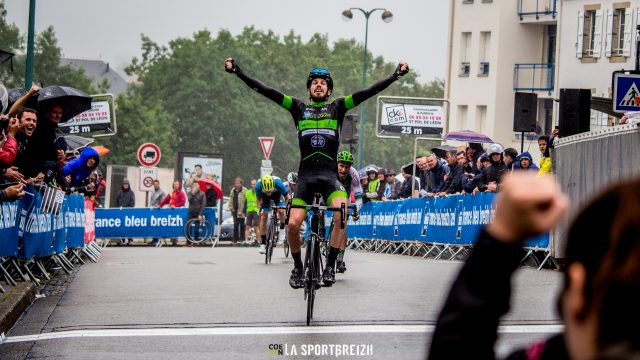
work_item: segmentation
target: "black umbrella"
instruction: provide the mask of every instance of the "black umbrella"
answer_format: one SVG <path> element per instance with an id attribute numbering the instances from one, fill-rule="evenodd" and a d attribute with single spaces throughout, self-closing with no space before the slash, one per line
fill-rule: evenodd
<path id="1" fill-rule="evenodd" d="M 64 86 L 53 85 L 41 89 L 38 96 L 38 109 L 46 112 L 51 105 L 59 105 L 63 110 L 63 114 L 60 122 L 62 123 L 67 121 L 79 114 L 83 112 L 91 109 L 91 96 L 75 88 Z"/>
<path id="2" fill-rule="evenodd" d="M 432 153 L 436 154 L 437 157 L 442 158 L 446 158 L 446 153 L 449 151 L 453 150 L 457 150 L 457 148 L 453 146 L 449 145 L 442 145 L 432 148 L 431 151 Z"/>
<path id="3" fill-rule="evenodd" d="M 19 99 L 29 92 L 23 88 L 13 88 L 8 91 L 8 106 L 9 108 Z M 36 109 L 38 104 L 38 95 L 34 94 L 29 98 L 23 106 L 32 109 Z"/>
<path id="4" fill-rule="evenodd" d="M 0 64 L 2 64 L 11 59 L 14 55 L 15 54 L 2 50 L 0 50 Z"/>
<path id="5" fill-rule="evenodd" d="M 64 135 L 64 140 L 66 141 L 67 145 L 69 151 L 79 150 L 87 146 L 95 141 L 95 139 L 91 138 L 87 138 L 75 135 Z"/>

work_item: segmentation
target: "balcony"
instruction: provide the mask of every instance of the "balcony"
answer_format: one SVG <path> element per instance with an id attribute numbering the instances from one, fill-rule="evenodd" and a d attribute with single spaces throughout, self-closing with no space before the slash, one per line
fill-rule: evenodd
<path id="1" fill-rule="evenodd" d="M 514 91 L 547 91 L 549 96 L 553 92 L 554 86 L 554 63 L 545 63 L 535 64 L 529 63 L 531 64 L 515 64 L 514 71 Z"/>
<path id="2" fill-rule="evenodd" d="M 557 13 L 556 0 L 518 0 L 518 15 L 521 22 L 534 23 L 544 23 L 548 24 L 557 22 L 556 17 Z"/>

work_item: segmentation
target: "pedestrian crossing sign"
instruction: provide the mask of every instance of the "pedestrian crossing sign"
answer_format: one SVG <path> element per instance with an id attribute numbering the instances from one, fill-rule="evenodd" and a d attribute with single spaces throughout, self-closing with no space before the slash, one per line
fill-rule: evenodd
<path id="1" fill-rule="evenodd" d="M 617 71 L 613 73 L 613 112 L 622 113 L 632 111 L 640 111 L 640 74 L 631 73 L 623 71 Z"/>

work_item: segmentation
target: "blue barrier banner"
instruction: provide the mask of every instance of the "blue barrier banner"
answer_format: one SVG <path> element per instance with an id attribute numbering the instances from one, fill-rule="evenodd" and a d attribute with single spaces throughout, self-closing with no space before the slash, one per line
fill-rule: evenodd
<path id="1" fill-rule="evenodd" d="M 21 212 L 20 228 L 23 231 L 22 236 L 23 241 L 20 250 L 20 256 L 24 259 L 30 259 L 33 257 L 42 257 L 51 255 L 53 252 L 52 242 L 53 236 L 53 215 L 42 210 L 42 195 L 31 186 L 26 186 L 27 191 L 33 194 L 33 201 L 28 201 L 30 206 L 25 206 Z"/>
<path id="2" fill-rule="evenodd" d="M 375 210 L 373 214 L 373 238 L 380 240 L 393 240 L 395 236 L 394 233 L 394 227 L 395 219 L 398 208 L 398 204 L 395 202 L 374 202 L 373 205 Z"/>
<path id="3" fill-rule="evenodd" d="M 65 220 L 64 220 L 67 231 L 66 235 L 67 237 L 67 247 L 72 249 L 84 247 L 84 234 L 85 230 L 84 219 L 85 207 L 84 196 L 77 194 L 74 195 L 70 195 L 66 197 L 64 205 Z"/>
<path id="4" fill-rule="evenodd" d="M 372 238 L 373 224 L 373 207 L 371 203 L 365 203 L 361 208 L 359 213 L 360 217 L 358 221 L 354 221 L 351 217 L 348 218 L 347 227 L 347 236 L 350 238 L 364 238 L 368 239 Z"/>
<path id="5" fill-rule="evenodd" d="M 66 250 L 66 234 L 67 230 L 65 226 L 65 204 L 67 201 L 66 197 L 62 204 L 60 213 L 57 215 L 52 215 L 54 233 L 53 234 L 53 252 L 57 254 L 62 253 Z"/>
<path id="6" fill-rule="evenodd" d="M 95 224 L 96 238 L 150 238 L 183 237 L 187 214 L 187 208 L 167 209 L 139 208 L 113 208 L 109 209 L 95 209 Z M 204 212 L 204 217 L 215 227 L 216 221 L 215 210 L 212 208 L 206 208 Z"/>
<path id="7" fill-rule="evenodd" d="M 367 203 L 362 206 L 360 220 L 356 222 L 349 219 L 347 233 L 349 238 L 418 241 L 437 244 L 471 245 L 475 242 L 479 233 L 483 226 L 489 224 L 494 215 L 493 201 L 495 193 L 480 193 L 474 196 L 468 195 L 456 195 L 438 198 L 418 198 L 396 201 Z M 545 234 L 536 238 L 527 240 L 523 246 L 547 248 L 550 242 L 550 234 Z"/>
<path id="8" fill-rule="evenodd" d="M 398 232 L 394 239 L 401 240 L 420 240 L 424 241 L 424 236 L 426 236 L 426 227 L 423 235 L 423 220 L 426 200 L 424 199 L 416 198 L 398 202 L 399 203 L 398 212 L 396 216 L 396 223 L 394 227 L 394 232 Z"/>
<path id="9" fill-rule="evenodd" d="M 13 257 L 18 255 L 18 225 L 19 217 L 22 207 L 22 201 L 15 201 L 13 202 L 8 202 L 0 203 L 0 257 L 10 256 Z"/>

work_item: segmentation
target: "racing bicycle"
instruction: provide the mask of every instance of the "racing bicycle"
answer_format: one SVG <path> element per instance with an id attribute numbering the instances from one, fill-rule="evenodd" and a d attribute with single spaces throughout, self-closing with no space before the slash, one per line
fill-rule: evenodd
<path id="1" fill-rule="evenodd" d="M 287 206 L 285 222 L 288 223 L 290 211 L 291 208 L 299 208 L 308 210 L 308 216 L 310 226 L 310 230 L 305 240 L 307 243 L 305 257 L 303 265 L 303 278 L 304 298 L 307 302 L 307 316 L 306 321 L 308 327 L 312 318 L 316 292 L 321 286 L 321 279 L 324 267 L 320 250 L 320 244 L 325 242 L 325 247 L 328 239 L 326 235 L 325 216 L 326 211 L 340 211 L 340 223 L 341 229 L 345 228 L 345 203 L 338 207 L 330 207 L 322 205 L 319 200 L 321 195 L 316 193 L 314 197 L 314 201 L 312 205 L 294 205 L 290 204 Z"/>

